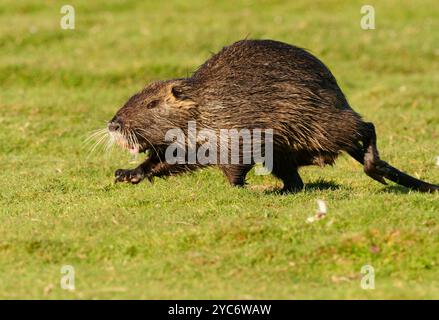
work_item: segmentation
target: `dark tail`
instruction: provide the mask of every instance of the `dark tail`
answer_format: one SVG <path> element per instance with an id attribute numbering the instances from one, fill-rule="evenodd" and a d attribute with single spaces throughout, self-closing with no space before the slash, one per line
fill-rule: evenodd
<path id="1" fill-rule="evenodd" d="M 396 183 L 411 189 L 423 192 L 435 192 L 439 191 L 439 185 L 431 184 L 415 178 L 407 174 L 402 172 L 385 162 L 386 161 L 379 160 L 379 163 L 375 167 L 377 172 L 382 176 Z"/>
<path id="2" fill-rule="evenodd" d="M 362 146 L 358 143 L 353 146 L 347 152 L 355 159 L 359 162 L 364 165 L 364 170 L 367 175 L 383 184 L 387 184 L 384 179 L 384 177 L 398 184 L 417 191 L 424 192 L 439 192 L 439 185 L 432 184 L 415 178 L 405 173 L 400 171 L 379 158 L 379 154 L 376 145 L 376 138 L 375 129 L 372 123 L 364 123 L 363 139 L 362 140 L 363 144 Z"/>

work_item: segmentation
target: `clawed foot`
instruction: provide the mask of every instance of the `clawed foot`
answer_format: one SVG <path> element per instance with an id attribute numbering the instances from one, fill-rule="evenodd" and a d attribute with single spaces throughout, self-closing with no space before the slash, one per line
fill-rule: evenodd
<path id="1" fill-rule="evenodd" d="M 137 184 L 142 181 L 145 177 L 145 174 L 141 169 L 138 168 L 134 169 L 119 169 L 115 171 L 115 183 L 120 182 L 127 182 L 133 184 Z"/>
<path id="2" fill-rule="evenodd" d="M 383 185 L 387 185 L 387 183 L 384 179 L 383 175 L 384 171 L 386 168 L 386 164 L 383 160 L 367 161 L 370 160 L 366 158 L 365 160 L 364 170 L 366 174 L 375 180 L 383 184 Z"/>

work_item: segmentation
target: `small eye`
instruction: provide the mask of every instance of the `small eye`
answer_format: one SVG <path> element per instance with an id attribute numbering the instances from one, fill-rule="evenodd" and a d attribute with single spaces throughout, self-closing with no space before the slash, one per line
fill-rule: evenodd
<path id="1" fill-rule="evenodd" d="M 159 104 L 159 100 L 154 100 L 150 102 L 146 105 L 147 108 L 150 109 L 154 108 Z"/>

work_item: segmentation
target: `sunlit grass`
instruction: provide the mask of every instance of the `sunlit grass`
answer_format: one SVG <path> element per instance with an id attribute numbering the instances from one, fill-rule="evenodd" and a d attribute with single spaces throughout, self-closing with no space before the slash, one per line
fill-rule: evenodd
<path id="1" fill-rule="evenodd" d="M 113 184 L 114 169 L 131 166 L 128 155 L 115 149 L 108 155 L 98 152 L 89 155 L 83 143 L 91 131 L 103 127 L 127 98 L 151 80 L 186 76 L 222 46 L 244 37 L 276 39 L 308 48 L 331 68 L 353 107 L 376 125 L 381 156 L 392 164 L 421 178 L 439 182 L 438 151 L 439 126 L 438 99 L 439 63 L 437 6 L 434 1 L 390 1 L 375 4 L 377 30 L 363 31 L 359 27 L 361 2 L 349 1 L 190 1 L 69 1 L 76 9 L 76 30 L 68 31 L 59 28 L 61 2 L 23 1 L 7 0 L 0 7 L 0 161 L 0 298 L 190 298 L 439 298 L 439 196 L 417 193 L 392 185 L 384 187 L 365 176 L 360 166 L 346 156 L 341 157 L 335 167 L 302 169 L 302 176 L 307 185 L 305 192 L 293 195 L 280 195 L 272 191 L 281 186 L 273 177 L 249 176 L 249 189 L 230 188 L 216 168 L 136 186 Z M 76 274 L 76 291 L 68 292 L 59 287 L 61 265 L 74 265 Z M 361 266 L 371 264 L 376 272 L 375 290 L 365 291 L 360 288 Z M 328 214 L 324 219 L 311 223 L 305 221 L 317 211 L 317 198 L 327 202 Z"/>

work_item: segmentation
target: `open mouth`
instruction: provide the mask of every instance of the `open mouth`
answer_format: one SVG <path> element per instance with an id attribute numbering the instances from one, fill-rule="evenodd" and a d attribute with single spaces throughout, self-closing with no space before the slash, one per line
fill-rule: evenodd
<path id="1" fill-rule="evenodd" d="M 150 149 L 145 147 L 138 146 L 136 147 L 129 147 L 128 150 L 130 153 L 130 154 L 135 155 L 141 153 L 146 153 L 150 151 Z"/>
<path id="2" fill-rule="evenodd" d="M 136 147 L 129 147 L 128 149 L 130 153 L 134 155 L 139 153 L 140 150 L 139 147 L 135 146 Z"/>
<path id="3" fill-rule="evenodd" d="M 144 153 L 149 151 L 149 148 L 146 147 L 139 144 L 138 145 L 124 144 L 125 145 L 121 145 L 124 149 L 128 150 L 130 154 L 135 155 L 139 154 L 140 153 Z"/>
<path id="4" fill-rule="evenodd" d="M 128 150 L 130 154 L 135 155 L 140 153 L 144 153 L 148 151 L 148 148 L 145 147 L 139 144 L 133 145 L 134 144 L 130 144 L 125 141 L 121 143 L 118 143 L 122 148 Z"/>
<path id="5" fill-rule="evenodd" d="M 148 145 L 139 137 L 133 132 L 129 131 L 130 132 L 109 131 L 109 135 L 112 142 L 117 145 L 123 149 L 128 150 L 130 154 L 135 155 L 149 151 Z"/>
<path id="6" fill-rule="evenodd" d="M 123 135 L 119 133 L 110 132 L 110 135 L 112 142 L 116 144 L 123 149 L 129 150 L 128 151 L 132 154 L 137 154 L 140 152 L 140 148 L 141 148 L 138 144 L 134 143 L 128 139 Z"/>

